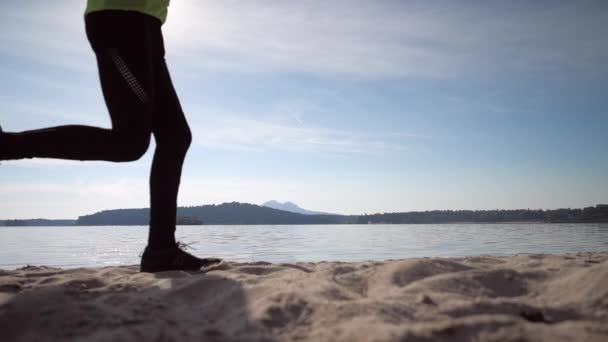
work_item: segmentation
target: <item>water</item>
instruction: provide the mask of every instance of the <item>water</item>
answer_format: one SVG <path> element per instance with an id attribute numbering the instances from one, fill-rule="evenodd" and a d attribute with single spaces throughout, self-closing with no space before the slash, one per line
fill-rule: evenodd
<path id="1" fill-rule="evenodd" d="M 427 256 L 510 255 L 520 253 L 550 253 L 554 254 L 593 251 L 608 251 L 608 224 L 422 224 L 418 225 L 285 225 L 269 226 L 265 225 L 245 226 L 179 226 L 177 232 L 178 239 L 187 242 L 199 242 L 191 246 L 194 254 L 201 256 L 214 256 L 234 261 L 258 261 L 281 262 L 312 261 L 352 261 L 392 259 Z M 27 265 L 43 265 L 70 268 L 76 267 L 138 264 L 147 238 L 147 227 L 94 227 L 0 227 L 0 268 L 11 269 Z"/>

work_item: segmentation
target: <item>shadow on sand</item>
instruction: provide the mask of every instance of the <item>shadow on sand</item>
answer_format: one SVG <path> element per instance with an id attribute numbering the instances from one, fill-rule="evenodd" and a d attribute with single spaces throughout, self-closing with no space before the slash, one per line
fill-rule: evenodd
<path id="1" fill-rule="evenodd" d="M 0 271 L 0 341 L 85 339 L 89 340 L 124 341 L 144 340 L 149 341 L 210 341 L 243 340 L 273 341 L 248 315 L 247 304 L 243 289 L 237 281 L 209 273 L 164 272 L 155 274 L 140 273 L 135 266 L 92 269 L 74 269 L 66 270 L 32 266 L 14 271 Z"/>

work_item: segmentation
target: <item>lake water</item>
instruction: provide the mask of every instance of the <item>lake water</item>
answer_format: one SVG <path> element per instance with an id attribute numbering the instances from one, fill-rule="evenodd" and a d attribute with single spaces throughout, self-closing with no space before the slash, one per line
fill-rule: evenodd
<path id="1" fill-rule="evenodd" d="M 248 262 L 255 261 L 284 262 L 311 261 L 353 261 L 393 259 L 415 257 L 441 257 L 476 255 L 510 255 L 520 253 L 550 253 L 554 254 L 596 251 L 608 251 L 608 224 L 422 224 L 418 225 L 317 225 L 179 226 L 177 232 L 178 239 L 185 242 L 199 242 L 192 245 L 190 252 L 199 256 L 214 256 L 234 261 Z M 26 265 L 43 265 L 67 268 L 86 266 L 101 266 L 137 264 L 147 238 L 147 227 L 132 227 L 93 226 L 89 227 L 0 227 L 0 268 L 12 269 Z"/>

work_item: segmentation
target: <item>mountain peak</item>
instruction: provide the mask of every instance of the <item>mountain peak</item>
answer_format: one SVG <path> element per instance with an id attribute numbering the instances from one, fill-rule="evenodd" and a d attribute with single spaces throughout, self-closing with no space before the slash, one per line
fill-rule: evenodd
<path id="1" fill-rule="evenodd" d="M 285 211 L 302 214 L 307 215 L 317 215 L 326 214 L 326 213 L 308 210 L 300 207 L 296 204 L 292 202 L 288 201 L 282 203 L 275 200 L 271 200 L 262 204 L 262 206 Z"/>

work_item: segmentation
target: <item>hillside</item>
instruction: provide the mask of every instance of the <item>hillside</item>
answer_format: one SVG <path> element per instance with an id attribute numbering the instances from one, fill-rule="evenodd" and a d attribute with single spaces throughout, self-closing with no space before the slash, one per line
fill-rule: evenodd
<path id="1" fill-rule="evenodd" d="M 178 208 L 178 217 L 186 217 L 200 219 L 204 224 L 211 225 L 266 224 L 333 224 L 354 223 L 358 220 L 356 216 L 329 215 L 306 215 L 245 203 L 232 202 L 218 205 L 209 205 Z M 76 225 L 148 225 L 149 208 L 140 209 L 125 209 L 107 210 L 90 215 L 80 216 L 77 221 Z"/>

